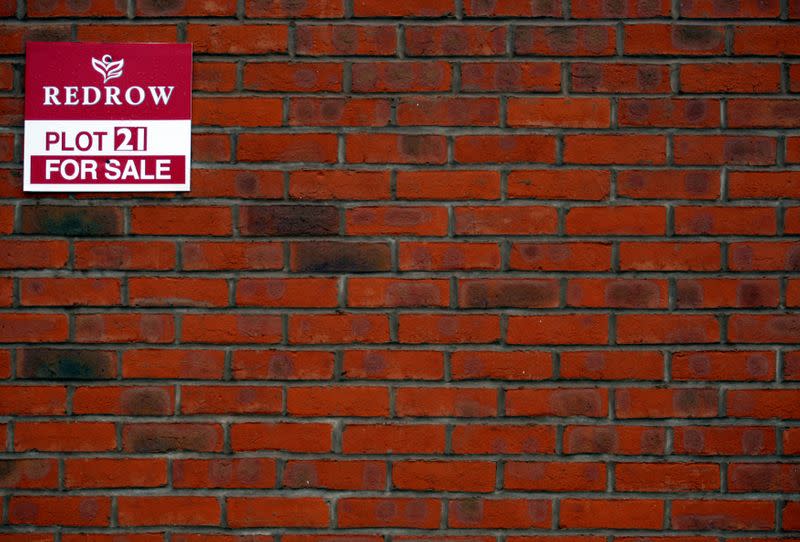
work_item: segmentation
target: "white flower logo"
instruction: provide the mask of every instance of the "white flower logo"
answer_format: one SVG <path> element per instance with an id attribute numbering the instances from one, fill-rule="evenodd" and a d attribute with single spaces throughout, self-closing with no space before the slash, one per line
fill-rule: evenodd
<path id="1" fill-rule="evenodd" d="M 92 58 L 92 67 L 104 77 L 104 84 L 110 80 L 116 78 L 121 77 L 124 63 L 124 59 L 116 61 L 112 61 L 111 55 L 106 54 L 99 60 Z"/>

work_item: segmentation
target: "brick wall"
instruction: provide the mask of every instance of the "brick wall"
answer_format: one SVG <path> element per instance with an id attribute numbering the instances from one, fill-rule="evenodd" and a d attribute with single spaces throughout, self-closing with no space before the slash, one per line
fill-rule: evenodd
<path id="1" fill-rule="evenodd" d="M 231 542 L 384 541 L 551 542 L 800 540 L 800 133 L 800 2 L 794 0 L 167 0 L 0 0 L 0 409 L 0 541 Z M 195 53 L 193 190 L 185 195 L 25 195 L 21 190 L 23 44 L 28 40 L 192 41 Z"/>

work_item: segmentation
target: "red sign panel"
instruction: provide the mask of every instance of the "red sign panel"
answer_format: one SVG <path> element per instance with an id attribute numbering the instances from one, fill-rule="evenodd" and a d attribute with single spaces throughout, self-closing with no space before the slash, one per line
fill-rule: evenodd
<path id="1" fill-rule="evenodd" d="M 184 191 L 189 189 L 191 122 L 191 44 L 69 43 L 28 42 L 26 53 L 25 142 L 25 191 Z"/>

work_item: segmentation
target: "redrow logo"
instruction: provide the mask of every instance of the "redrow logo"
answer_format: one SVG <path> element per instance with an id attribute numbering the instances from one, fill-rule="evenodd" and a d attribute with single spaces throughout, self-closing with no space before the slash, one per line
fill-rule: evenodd
<path id="1" fill-rule="evenodd" d="M 119 106 L 123 105 L 140 106 L 149 98 L 155 106 L 168 105 L 175 86 L 131 86 L 123 91 L 120 87 L 104 85 L 110 80 L 121 77 L 125 59 L 115 61 L 107 54 L 102 56 L 100 60 L 91 57 L 92 68 L 103 76 L 104 87 L 90 86 L 43 86 L 44 95 L 43 100 L 43 105 L 48 106 L 91 106 L 101 104 L 107 106 Z"/>

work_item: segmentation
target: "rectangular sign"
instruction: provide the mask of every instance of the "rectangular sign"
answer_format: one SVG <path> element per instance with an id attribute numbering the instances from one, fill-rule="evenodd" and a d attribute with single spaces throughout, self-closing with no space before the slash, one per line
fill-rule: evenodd
<path id="1" fill-rule="evenodd" d="M 24 163 L 24 190 L 38 192 L 121 192 L 188 191 L 190 186 L 192 44 L 28 42 L 26 52 Z"/>

